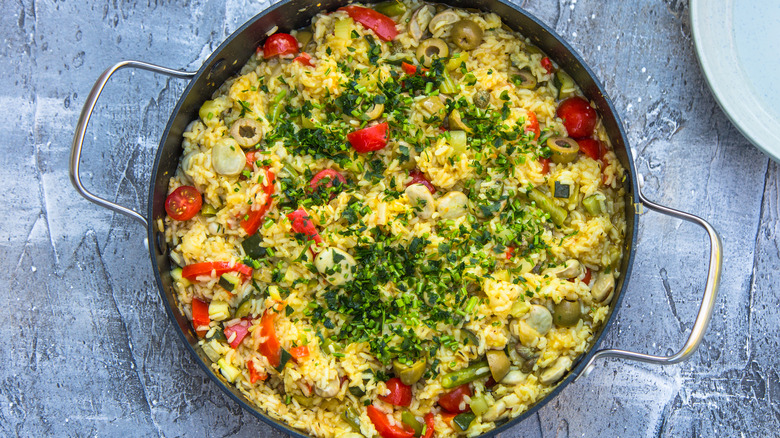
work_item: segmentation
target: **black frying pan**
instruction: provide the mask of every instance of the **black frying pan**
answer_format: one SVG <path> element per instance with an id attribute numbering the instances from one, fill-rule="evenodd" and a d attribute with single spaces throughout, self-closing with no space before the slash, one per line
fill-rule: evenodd
<path id="1" fill-rule="evenodd" d="M 106 70 L 97 81 L 86 101 L 77 125 L 70 160 L 71 179 L 78 192 L 92 202 L 136 219 L 146 227 L 153 272 L 163 301 L 180 337 L 201 367 L 231 398 L 263 421 L 294 436 L 303 437 L 301 432 L 271 418 L 248 401 L 237 389 L 211 370 L 210 361 L 197 345 L 198 340 L 187 317 L 179 311 L 172 286 L 167 245 L 162 232 L 154 225 L 166 215 L 164 207 L 170 177 L 175 171 L 182 153 L 182 134 L 189 123 L 198 117 L 198 110 L 219 86 L 242 67 L 274 26 L 284 32 L 307 26 L 313 16 L 323 10 L 334 10 L 349 2 L 337 0 L 327 0 L 317 3 L 306 0 L 284 0 L 259 14 L 235 31 L 208 59 L 197 72 L 184 72 L 136 61 L 123 61 Z M 595 335 L 595 341 L 554 390 L 523 414 L 497 427 L 484 436 L 491 436 L 510 428 L 536 412 L 579 376 L 587 373 L 595 359 L 603 357 L 616 357 L 660 364 L 677 363 L 689 357 L 699 345 L 710 319 L 720 281 L 722 255 L 720 238 L 710 224 L 698 217 L 650 202 L 641 194 L 637 181 L 637 174 L 622 125 L 603 87 L 577 53 L 548 26 L 518 7 L 501 0 L 448 0 L 448 4 L 458 7 L 480 9 L 497 13 L 507 25 L 523 34 L 573 77 L 584 93 L 597 107 L 616 154 L 627 173 L 624 198 L 627 224 L 624 255 L 616 288 L 617 293 L 606 321 Z M 639 215 L 645 207 L 700 225 L 708 232 L 711 253 L 707 279 L 701 305 L 689 337 L 680 351 L 669 357 L 654 356 L 620 350 L 597 350 L 599 343 L 609 328 L 622 301 L 632 269 Z M 94 195 L 85 189 L 80 180 L 79 171 L 81 150 L 90 117 L 100 93 L 113 73 L 127 66 L 191 80 L 172 113 L 160 142 L 150 183 L 147 217 L 134 211 Z"/>

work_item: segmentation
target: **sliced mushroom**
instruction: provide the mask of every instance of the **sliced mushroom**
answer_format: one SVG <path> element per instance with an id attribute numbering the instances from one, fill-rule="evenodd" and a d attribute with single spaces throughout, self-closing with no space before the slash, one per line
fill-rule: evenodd
<path id="1" fill-rule="evenodd" d="M 457 191 L 452 191 L 439 198 L 437 205 L 437 210 L 441 218 L 446 220 L 451 219 L 456 219 L 465 215 L 468 210 L 468 197 L 463 192 Z"/>
<path id="2" fill-rule="evenodd" d="M 230 134 L 242 148 L 248 148 L 254 146 L 263 139 L 262 126 L 256 120 L 244 117 L 246 118 L 241 118 L 235 121 L 231 127 Z"/>
<path id="3" fill-rule="evenodd" d="M 212 150 L 212 167 L 218 173 L 225 176 L 234 176 L 240 174 L 244 168 L 246 163 L 246 158 L 244 153 L 236 141 L 231 138 L 224 138 L 217 141 Z"/>
<path id="4" fill-rule="evenodd" d="M 435 207 L 435 202 L 428 188 L 422 184 L 417 183 L 409 185 L 405 190 L 405 193 L 411 206 L 415 209 L 416 215 L 422 219 L 429 219 L 433 214 Z"/>
<path id="5" fill-rule="evenodd" d="M 524 372 L 517 370 L 513 370 L 508 372 L 501 382 L 501 384 L 506 385 L 516 385 L 521 383 L 525 380 L 527 376 Z"/>
<path id="6" fill-rule="evenodd" d="M 444 107 L 441 101 L 438 97 L 429 97 L 422 100 L 419 104 L 422 110 L 428 113 L 427 116 L 429 117 L 438 114 Z"/>
<path id="7" fill-rule="evenodd" d="M 521 365 L 521 370 L 527 373 L 532 371 L 539 357 L 535 350 L 518 343 L 515 348 L 518 354 L 522 358 Z"/>
<path id="8" fill-rule="evenodd" d="M 613 275 L 608 273 L 600 273 L 591 290 L 591 295 L 596 302 L 606 304 L 610 302 L 614 294 L 615 284 L 615 280 Z"/>
<path id="9" fill-rule="evenodd" d="M 539 379 L 540 383 L 547 385 L 552 384 L 560 380 L 572 364 L 572 360 L 567 357 L 559 357 L 554 364 L 546 369 L 540 374 Z"/>
<path id="10" fill-rule="evenodd" d="M 426 32 L 429 24 L 434 16 L 435 8 L 431 5 L 423 5 L 416 10 L 412 15 L 410 19 L 409 30 L 410 33 L 413 38 L 418 41 L 422 39 Z"/>
<path id="11" fill-rule="evenodd" d="M 335 286 L 342 285 L 350 281 L 353 277 L 353 269 L 357 264 L 355 260 L 349 253 L 337 248 L 329 247 L 321 252 L 315 257 L 314 264 L 319 273 L 324 275 L 327 281 Z"/>
<path id="12" fill-rule="evenodd" d="M 578 277 L 582 272 L 582 267 L 580 263 L 575 259 L 569 259 L 562 265 L 546 269 L 542 271 L 542 275 L 551 277 L 556 275 L 556 277 L 566 279 Z"/>
<path id="13" fill-rule="evenodd" d="M 525 320 L 528 325 L 535 330 L 542 336 L 546 335 L 552 327 L 553 323 L 553 317 L 550 311 L 546 307 L 539 305 L 532 305 L 530 310 L 527 314 Z"/>
<path id="14" fill-rule="evenodd" d="M 452 10 L 448 9 L 441 12 L 435 15 L 431 20 L 429 24 L 428 28 L 431 33 L 435 35 L 437 31 L 443 28 L 451 25 L 459 21 L 460 17 Z"/>
<path id="15" fill-rule="evenodd" d="M 314 392 L 321 397 L 326 398 L 334 397 L 339 393 L 340 387 L 340 379 L 332 379 L 327 382 L 326 388 L 321 388 L 315 384 L 314 388 Z"/>

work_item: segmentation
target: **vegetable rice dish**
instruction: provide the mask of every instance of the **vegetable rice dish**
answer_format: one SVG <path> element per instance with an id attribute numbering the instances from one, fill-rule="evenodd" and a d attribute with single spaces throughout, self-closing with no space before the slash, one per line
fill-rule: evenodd
<path id="1" fill-rule="evenodd" d="M 266 414 L 312 436 L 401 438 L 480 435 L 523 413 L 550 393 L 591 346 L 609 313 L 621 262 L 625 231 L 624 174 L 597 113 L 571 78 L 526 38 L 508 28 L 497 14 L 413 1 L 393 1 L 365 7 L 356 4 L 314 17 L 309 27 L 282 34 L 274 28 L 254 56 L 205 103 L 182 137 L 183 153 L 164 205 L 169 216 L 157 223 L 169 242 L 174 292 L 216 374 L 234 386 Z"/>

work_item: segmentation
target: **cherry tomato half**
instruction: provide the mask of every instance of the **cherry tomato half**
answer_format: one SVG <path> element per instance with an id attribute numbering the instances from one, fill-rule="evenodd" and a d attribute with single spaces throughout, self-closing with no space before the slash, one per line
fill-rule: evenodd
<path id="1" fill-rule="evenodd" d="M 367 414 L 374 426 L 376 430 L 382 438 L 414 438 L 414 432 L 410 430 L 407 430 L 397 425 L 391 424 L 386 414 L 385 414 L 377 408 L 370 404 L 367 408 Z"/>
<path id="2" fill-rule="evenodd" d="M 283 56 L 297 54 L 299 49 L 297 39 L 292 35 L 284 33 L 277 33 L 267 38 L 262 49 L 264 58 L 269 58 L 280 55 Z"/>
<path id="3" fill-rule="evenodd" d="M 540 62 L 541 66 L 546 70 L 548 74 L 553 73 L 555 69 L 551 61 L 548 57 L 543 57 Z"/>
<path id="4" fill-rule="evenodd" d="M 179 221 L 185 221 L 193 218 L 200 211 L 202 204 L 202 198 L 197 189 L 191 186 L 181 186 L 175 190 L 166 198 L 165 205 L 165 209 L 168 215 L 173 219 Z"/>
<path id="5" fill-rule="evenodd" d="M 390 18 L 383 14 L 372 9 L 351 5 L 339 9 L 346 11 L 352 19 L 360 23 L 364 26 L 372 30 L 384 41 L 390 41 L 394 39 L 398 33 L 395 22 Z"/>
<path id="6" fill-rule="evenodd" d="M 451 413 L 462 413 L 467 411 L 470 409 L 469 405 L 463 402 L 465 396 L 471 396 L 472 392 L 469 384 L 464 384 L 443 395 L 439 398 L 438 403 L 443 409 Z"/>
<path id="7" fill-rule="evenodd" d="M 307 212 L 304 209 L 300 208 L 286 215 L 291 223 L 291 227 L 294 232 L 303 234 L 307 236 L 307 240 L 313 240 L 317 243 L 323 242 L 315 226 Z"/>
<path id="8" fill-rule="evenodd" d="M 312 61 L 312 56 L 305 52 L 303 52 L 293 60 L 310 67 L 314 67 L 314 65 Z"/>
<path id="9" fill-rule="evenodd" d="M 418 169 L 413 169 L 415 170 L 410 171 L 409 176 L 413 179 L 407 184 L 407 188 L 410 185 L 419 183 L 425 185 L 429 190 L 432 194 L 436 193 L 436 189 L 434 185 L 429 181 L 428 181 L 423 172 Z"/>
<path id="10" fill-rule="evenodd" d="M 541 132 L 539 123 L 537 117 L 533 111 L 528 111 L 527 115 L 527 119 L 525 128 L 525 132 L 532 132 L 534 135 L 534 140 L 537 140 L 539 137 Z"/>
<path id="11" fill-rule="evenodd" d="M 551 159 L 549 158 L 539 158 L 538 160 L 539 162 L 542 166 L 542 174 L 548 174 L 550 169 L 550 165 Z"/>
<path id="12" fill-rule="evenodd" d="M 395 377 L 388 380 L 385 384 L 389 391 L 389 394 L 382 396 L 378 396 L 379 399 L 387 403 L 394 404 L 392 405 L 405 407 L 410 405 L 412 400 L 412 391 L 411 386 L 405 385 L 399 378 Z"/>
<path id="13" fill-rule="evenodd" d="M 598 115 L 596 112 L 585 99 L 575 96 L 564 100 L 560 103 L 556 112 L 557 116 L 563 119 L 563 123 L 567 130 L 569 136 L 575 139 L 587 137 L 592 134 L 598 120 Z"/>
<path id="14" fill-rule="evenodd" d="M 594 160 L 598 161 L 601 157 L 601 153 L 602 147 L 599 140 L 589 138 L 577 140 L 578 145 L 579 143 L 580 151 Z"/>
<path id="15" fill-rule="evenodd" d="M 387 121 L 376 125 L 355 131 L 351 133 L 347 134 L 347 139 L 355 151 L 361 153 L 375 151 L 382 149 L 387 145 L 388 137 L 388 126 Z"/>
<path id="16" fill-rule="evenodd" d="M 329 188 L 333 187 L 335 182 L 338 180 L 341 186 L 342 185 L 346 184 L 346 178 L 336 170 L 332 169 L 325 169 L 315 174 L 310 183 L 310 190 L 315 191 L 321 187 Z M 335 193 L 331 194 L 331 198 L 335 196 Z"/>

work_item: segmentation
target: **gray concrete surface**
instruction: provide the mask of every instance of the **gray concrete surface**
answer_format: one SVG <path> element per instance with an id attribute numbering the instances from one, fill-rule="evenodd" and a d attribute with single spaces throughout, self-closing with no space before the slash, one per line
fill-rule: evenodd
<path id="1" fill-rule="evenodd" d="M 158 297 L 143 240 L 144 231 L 131 220 L 99 208 L 78 197 L 68 181 L 67 159 L 77 115 L 93 82 L 104 68 L 121 59 L 138 59 L 184 69 L 195 69 L 227 35 L 269 3 L 247 0 L 113 1 L 3 0 L 0 4 L 0 29 L 3 35 L 0 97 L 7 122 L 0 127 L 3 149 L 0 170 L 8 198 L 1 204 L 0 265 L 2 272 L 0 339 L 0 436 L 280 436 L 223 395 L 180 345 Z M 780 349 L 780 268 L 777 227 L 780 216 L 778 167 L 750 145 L 729 122 L 709 93 L 693 53 L 685 0 L 526 0 L 521 4 L 564 35 L 602 79 L 624 121 L 648 198 L 708 218 L 722 234 L 725 245 L 723 283 L 712 325 L 698 353 L 686 363 L 665 367 L 611 360 L 599 363 L 591 375 L 568 387 L 538 414 L 504 434 L 509 437 L 777 436 L 780 425 L 780 389 L 777 353 Z M 694 226 L 650 212 L 641 217 L 636 264 L 628 293 L 604 345 L 667 355 L 681 345 L 698 307 L 705 276 L 707 251 L 704 232 Z M 186 83 L 143 72 L 122 71 L 111 82 L 93 117 L 83 158 L 84 182 L 97 193 L 137 209 L 144 209 L 152 161 L 163 126 Z"/>

